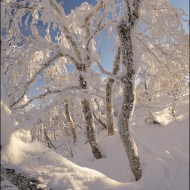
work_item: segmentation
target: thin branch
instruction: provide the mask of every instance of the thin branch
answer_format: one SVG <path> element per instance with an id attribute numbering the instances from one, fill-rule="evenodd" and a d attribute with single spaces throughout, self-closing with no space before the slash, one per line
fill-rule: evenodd
<path id="1" fill-rule="evenodd" d="M 97 64 L 97 65 L 99 68 L 102 74 L 104 74 L 115 80 L 119 82 L 121 82 L 121 78 L 120 78 L 117 76 L 105 70 L 104 69 L 102 65 L 101 65 L 99 61 L 95 60 L 94 60 Z"/>
<path id="2" fill-rule="evenodd" d="M 103 129 L 107 129 L 107 126 L 100 118 L 99 119 L 93 111 L 93 115 L 96 120 L 103 126 Z"/>
<path id="3" fill-rule="evenodd" d="M 42 71 L 46 68 L 56 59 L 61 56 L 60 52 L 59 54 L 57 54 L 51 57 L 42 64 L 43 66 L 40 68 L 38 70 L 28 82 L 27 80 L 24 91 L 20 97 L 20 98 L 16 100 L 13 104 L 10 105 L 10 109 L 11 108 L 18 103 L 19 103 L 26 93 L 28 89 L 29 84 L 31 84 Z"/>
<path id="4" fill-rule="evenodd" d="M 58 3 L 54 0 L 50 0 L 50 3 L 56 12 L 63 18 L 65 18 L 65 14 L 63 10 L 64 9 L 61 9 Z"/>
<path id="5" fill-rule="evenodd" d="M 146 47 L 146 48 L 154 57 L 160 64 L 164 65 L 164 66 L 169 72 L 170 74 L 171 72 L 172 77 L 174 75 L 181 81 L 180 77 L 175 73 L 173 73 L 167 65 L 168 64 L 166 64 L 158 58 L 158 57 L 150 48 L 146 46 L 145 45 L 142 41 L 141 39 L 136 36 L 136 39 L 145 47 Z M 164 53 L 162 52 L 161 52 L 162 54 Z"/>
<path id="6" fill-rule="evenodd" d="M 51 89 L 53 90 L 47 89 L 47 91 L 41 94 L 39 94 L 39 95 L 32 98 L 28 100 L 28 101 L 21 105 L 16 107 L 12 108 L 12 110 L 15 109 L 22 109 L 24 108 L 29 104 L 35 100 L 41 99 L 48 95 L 49 94 L 53 94 L 62 93 L 68 90 L 79 89 L 78 87 L 67 87 L 69 88 L 61 89 Z"/>
<path id="7" fill-rule="evenodd" d="M 28 81 L 27 80 L 27 85 L 31 84 L 41 72 L 49 66 L 50 66 L 51 63 L 55 60 L 61 56 L 63 55 L 59 53 L 49 58 L 50 59 L 41 64 L 44 65 L 40 68 L 39 69 L 35 74 L 36 75 L 32 75 L 34 76 Z"/>
<path id="8" fill-rule="evenodd" d="M 89 36 L 88 35 L 87 44 L 87 48 L 88 48 L 91 41 L 94 37 L 96 35 L 102 31 L 105 27 L 105 23 L 102 27 L 101 25 L 103 20 L 106 16 L 107 14 L 104 13 L 104 14 L 100 20 L 97 26 L 97 28 L 93 34 Z"/>
<path id="9" fill-rule="evenodd" d="M 90 30 L 88 25 L 91 18 L 93 17 L 94 13 L 98 12 L 103 6 L 103 2 L 101 0 L 101 2 L 97 4 L 95 8 L 91 10 L 91 12 L 84 18 L 86 19 L 84 19 L 86 24 L 85 25 L 86 32 L 87 36 L 86 39 L 88 39 L 87 44 L 87 50 L 89 45 L 89 44 L 92 39 L 93 39 L 93 35 L 90 34 Z M 101 19 L 99 24 L 101 24 L 103 18 L 102 16 L 102 19 Z"/>

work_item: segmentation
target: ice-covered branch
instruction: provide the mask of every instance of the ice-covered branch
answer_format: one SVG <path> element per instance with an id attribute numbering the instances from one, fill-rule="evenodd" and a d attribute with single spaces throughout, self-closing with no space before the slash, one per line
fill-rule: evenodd
<path id="1" fill-rule="evenodd" d="M 148 52 L 152 54 L 153 56 L 158 62 L 159 63 L 167 69 L 171 75 L 171 76 L 175 75 L 180 81 L 181 79 L 180 78 L 176 73 L 172 72 L 168 65 L 163 61 L 162 62 L 158 56 L 157 56 L 153 50 L 143 43 L 143 42 L 140 38 L 136 36 L 136 38 L 148 51 Z M 161 53 L 163 53 L 162 51 Z M 158 48 L 157 49 L 158 51 Z M 171 78 L 172 80 L 172 77 Z"/>
<path id="2" fill-rule="evenodd" d="M 80 88 L 76 86 L 77 87 L 70 87 L 62 89 L 48 89 L 43 93 L 39 94 L 39 95 L 32 98 L 28 100 L 23 104 L 19 106 L 11 108 L 12 109 L 22 109 L 26 107 L 28 105 L 35 100 L 41 99 L 48 95 L 49 94 L 54 94 L 61 93 L 65 92 L 69 90 L 77 90 Z"/>
<path id="3" fill-rule="evenodd" d="M 42 67 L 38 69 L 40 70 L 36 71 L 32 78 L 28 81 L 27 80 L 27 85 L 28 85 L 33 82 L 40 73 L 44 70 L 51 65 L 51 63 L 57 59 L 58 58 L 62 56 L 62 54 L 60 53 L 57 54 L 51 57 L 46 61 L 43 63 L 42 62 Z"/>
<path id="4" fill-rule="evenodd" d="M 85 21 L 86 34 L 87 36 L 85 37 L 90 39 L 88 40 L 87 44 L 88 44 L 90 43 L 90 42 L 92 38 L 90 38 L 88 37 L 90 37 L 91 33 L 90 35 L 90 28 L 88 26 L 89 23 L 88 23 L 95 13 L 96 13 L 103 7 L 103 3 L 101 0 L 101 2 L 97 4 L 97 6 L 92 9 L 89 14 L 85 17 L 84 21 Z M 87 45 L 87 47 L 88 49 L 88 45 Z"/>
<path id="5" fill-rule="evenodd" d="M 95 13 L 97 13 L 97 11 L 99 11 L 104 5 L 103 1 L 99 1 L 101 2 L 97 3 L 96 7 L 95 7 L 92 9 L 91 10 L 89 14 L 87 16 L 86 14 L 85 21 L 86 23 L 90 20 Z"/>
<path id="6" fill-rule="evenodd" d="M 109 77 L 117 81 L 121 82 L 121 78 L 120 78 L 114 74 L 110 73 L 111 72 L 106 71 L 100 63 L 100 62 L 95 60 L 96 63 L 100 70 L 102 74 L 104 74 Z"/>
<path id="7" fill-rule="evenodd" d="M 43 66 L 41 67 L 36 71 L 31 79 L 27 81 L 25 86 L 23 87 L 25 88 L 22 94 L 19 99 L 17 99 L 14 103 L 10 105 L 10 109 L 11 108 L 21 101 L 26 93 L 28 89 L 29 84 L 31 84 L 42 71 L 46 68 L 54 61 L 59 57 L 61 56 L 61 54 L 57 54 L 51 57 L 42 64 Z"/>
<path id="8" fill-rule="evenodd" d="M 102 31 L 105 27 L 106 25 L 105 24 L 101 25 L 103 20 L 106 16 L 105 12 L 104 14 L 97 25 L 97 26 L 94 32 L 92 32 L 94 33 L 90 35 L 90 33 L 87 39 L 87 46 L 88 48 L 91 41 L 95 36 L 96 35 Z"/>
<path id="9" fill-rule="evenodd" d="M 57 13 L 63 18 L 65 18 L 65 14 L 63 9 L 59 7 L 61 6 L 54 0 L 50 0 L 50 3 Z"/>

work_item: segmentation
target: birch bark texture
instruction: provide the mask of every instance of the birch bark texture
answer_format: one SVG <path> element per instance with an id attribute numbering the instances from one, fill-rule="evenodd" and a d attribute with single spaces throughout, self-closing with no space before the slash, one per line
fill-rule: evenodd
<path id="1" fill-rule="evenodd" d="M 95 128 L 92 113 L 90 106 L 90 104 L 88 100 L 84 98 L 84 99 L 81 100 L 84 116 L 86 124 L 86 131 L 87 139 L 92 149 L 92 152 L 95 158 L 98 159 L 102 158 L 102 154 L 100 150 L 99 149 L 97 141 L 95 134 Z M 80 87 L 81 89 L 86 90 L 87 88 L 87 82 L 81 72 L 81 73 L 79 77 L 79 81 Z M 83 72 L 86 71 L 85 65 L 81 68 L 83 68 Z"/>
<path id="2" fill-rule="evenodd" d="M 122 58 L 122 65 L 124 69 L 124 73 L 122 79 L 124 95 L 122 104 L 119 117 L 119 122 L 118 122 L 120 137 L 128 157 L 129 162 L 131 170 L 137 182 L 141 178 L 142 170 L 141 172 L 140 166 L 140 162 L 136 145 L 134 140 L 130 133 L 129 124 L 129 122 L 133 112 L 135 103 L 134 87 L 135 81 L 135 71 L 133 57 L 133 48 L 132 37 L 131 35 L 133 31 L 133 29 L 138 19 L 138 12 L 140 1 L 141 0 L 133 0 L 133 11 L 131 11 L 130 5 L 128 0 L 125 0 L 126 5 L 128 10 L 128 17 L 126 20 L 122 20 L 118 26 L 117 28 L 120 41 L 121 52 Z"/>
<path id="3" fill-rule="evenodd" d="M 69 126 L 70 127 L 73 139 L 73 143 L 75 144 L 77 139 L 76 133 L 73 121 L 70 114 L 69 109 L 69 105 L 68 100 L 66 97 L 64 101 L 65 103 L 65 113 L 68 127 Z"/>
<path id="4" fill-rule="evenodd" d="M 114 81 L 114 80 L 115 79 L 109 78 L 107 83 L 106 86 L 106 112 L 107 124 L 108 132 L 108 136 L 113 136 L 114 134 L 114 125 L 113 108 L 112 95 L 113 97 L 112 93 Z M 113 65 L 113 69 L 112 74 L 116 75 L 117 74 L 119 70 L 120 58 L 121 51 L 120 48 L 118 48 L 114 63 Z"/>

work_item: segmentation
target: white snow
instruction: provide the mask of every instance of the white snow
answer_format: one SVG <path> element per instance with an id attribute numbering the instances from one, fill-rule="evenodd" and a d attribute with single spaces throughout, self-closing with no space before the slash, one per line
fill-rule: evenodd
<path id="1" fill-rule="evenodd" d="M 1 102 L 1 146 L 5 146 L 9 142 L 10 138 L 11 135 L 14 130 L 16 130 L 16 127 L 17 123 L 14 119 L 11 114 L 11 112 L 8 108 L 3 102 L 2 100 Z"/>
<path id="2" fill-rule="evenodd" d="M 14 190 L 19 190 L 17 187 L 12 184 L 7 180 L 2 180 L 1 183 L 1 189 L 2 189 L 11 190 L 9 189 Z"/>
<path id="3" fill-rule="evenodd" d="M 76 145 L 73 158 L 66 159 L 60 149 L 55 152 L 47 148 L 44 144 L 37 142 L 31 142 L 31 138 L 30 133 L 26 130 L 22 129 L 15 131 L 11 129 L 15 127 L 14 119 L 11 119 L 11 111 L 6 107 L 6 111 L 2 115 L 3 142 L 5 142 L 5 137 L 11 136 L 3 145 L 2 156 L 2 166 L 15 169 L 26 174 L 37 178 L 43 181 L 43 187 L 53 188 L 57 190 L 105 190 L 103 189 L 121 190 L 187 190 L 189 185 L 189 129 L 188 124 L 189 120 L 188 115 L 189 112 L 188 107 L 189 103 L 186 96 L 181 99 L 176 113 L 176 118 L 170 117 L 168 113 L 169 108 L 167 106 L 155 114 L 157 118 L 163 126 L 148 124 L 144 123 L 144 113 L 136 108 L 131 124 L 131 132 L 136 142 L 139 153 L 142 171 L 142 178 L 136 183 L 130 170 L 127 157 L 122 146 L 120 138 L 116 129 L 114 137 L 108 137 L 105 131 L 98 135 L 99 141 L 99 145 L 105 156 L 104 159 L 94 160 L 88 144 L 78 146 Z M 5 110 L 4 106 L 1 110 Z"/>

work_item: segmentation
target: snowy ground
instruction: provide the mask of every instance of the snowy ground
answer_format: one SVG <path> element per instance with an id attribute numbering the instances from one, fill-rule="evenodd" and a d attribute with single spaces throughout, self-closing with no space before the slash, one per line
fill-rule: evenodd
<path id="1" fill-rule="evenodd" d="M 1 189 L 4 190 L 18 190 L 18 188 L 12 184 L 7 180 L 3 179 L 1 179 Z"/>
<path id="2" fill-rule="evenodd" d="M 108 137 L 105 132 L 99 135 L 99 144 L 105 156 L 105 158 L 96 161 L 93 157 L 88 144 L 82 145 L 76 145 L 73 158 L 65 158 L 61 148 L 55 152 L 47 148 L 42 143 L 30 142 L 30 136 L 28 132 L 23 130 L 14 132 L 11 137 L 10 141 L 2 151 L 2 164 L 4 167 L 13 168 L 17 171 L 39 179 L 43 183 L 42 187 L 47 188 L 53 188 L 57 190 L 105 190 L 103 189 L 121 190 L 188 190 L 189 184 L 189 107 L 188 96 L 184 96 L 180 100 L 175 119 L 170 116 L 169 111 L 169 105 L 156 112 L 156 116 L 162 126 L 144 123 L 144 113 L 136 109 L 131 125 L 131 132 L 137 144 L 142 170 L 142 178 L 136 183 L 133 176 L 130 171 L 128 161 L 120 140 L 117 130 L 113 137 Z M 1 119 L 6 119 L 5 125 L 13 124 L 14 122 L 9 122 L 10 118 L 5 117 Z"/>

